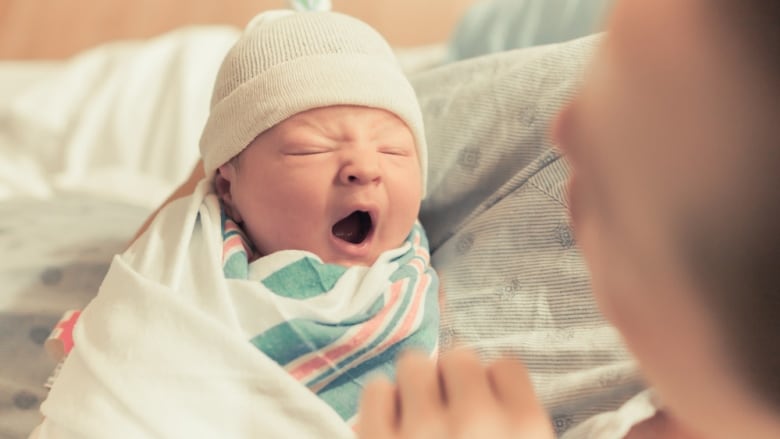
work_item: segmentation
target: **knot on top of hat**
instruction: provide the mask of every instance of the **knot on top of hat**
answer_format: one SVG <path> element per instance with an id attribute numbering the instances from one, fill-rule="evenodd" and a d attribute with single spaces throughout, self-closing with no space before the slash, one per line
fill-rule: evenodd
<path id="1" fill-rule="evenodd" d="M 290 10 L 269 10 L 257 15 L 251 19 L 245 27 L 245 31 L 248 31 L 252 29 L 273 21 L 295 13 L 294 11 Z"/>
<path id="2" fill-rule="evenodd" d="M 291 6 L 295 9 L 299 11 L 327 11 L 331 10 L 331 0 L 290 0 Z"/>
<path id="3" fill-rule="evenodd" d="M 298 11 L 331 11 L 331 0 L 288 0 L 292 9 L 269 10 L 257 15 L 246 25 L 245 29 L 249 30 L 256 27 L 290 15 Z"/>

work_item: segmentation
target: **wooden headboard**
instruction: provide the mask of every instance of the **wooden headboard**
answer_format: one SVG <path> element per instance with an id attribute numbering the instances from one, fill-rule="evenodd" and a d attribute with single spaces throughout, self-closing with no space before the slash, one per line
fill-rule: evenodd
<path id="1" fill-rule="evenodd" d="M 42 0 L 0 0 L 0 59 L 61 59 L 103 42 L 118 39 L 151 37 L 180 26 L 195 24 L 227 24 L 243 27 L 251 17 L 262 10 L 287 7 L 286 0 Z M 446 41 L 464 10 L 476 0 L 332 0 L 334 10 L 355 16 L 374 26 L 394 45 L 399 47 L 430 44 Z"/>

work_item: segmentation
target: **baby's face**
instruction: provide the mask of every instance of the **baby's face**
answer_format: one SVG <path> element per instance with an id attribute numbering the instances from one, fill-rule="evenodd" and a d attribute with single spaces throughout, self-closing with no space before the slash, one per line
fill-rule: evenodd
<path id="1" fill-rule="evenodd" d="M 280 123 L 257 138 L 244 150 L 237 163 L 229 163 L 220 167 L 216 182 L 217 190 L 234 220 L 239 222 L 262 255 L 285 249 L 307 250 L 319 256 L 324 262 L 345 265 L 371 265 L 382 252 L 399 246 L 405 240 L 418 216 L 422 194 L 421 170 L 413 135 L 403 121 L 393 114 L 383 110 L 352 106 L 336 106 L 310 110 L 296 115 Z"/>

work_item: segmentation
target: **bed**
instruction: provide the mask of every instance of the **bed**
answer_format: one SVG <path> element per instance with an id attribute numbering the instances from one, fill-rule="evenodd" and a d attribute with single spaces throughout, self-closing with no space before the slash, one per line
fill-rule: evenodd
<path id="1" fill-rule="evenodd" d="M 64 311 L 83 307 L 96 292 L 113 254 L 121 252 L 142 222 L 189 173 L 197 158 L 197 142 L 207 111 L 211 83 L 223 55 L 253 10 L 244 1 L 215 19 L 205 2 L 192 2 L 192 9 L 166 24 L 141 20 L 145 12 L 136 10 L 124 18 L 144 23 L 140 28 L 114 26 L 107 34 L 99 9 L 80 19 L 96 31 L 43 46 L 41 37 L 21 38 L 23 26 L 3 27 L 2 20 L 32 18 L 31 2 L 5 1 L 0 28 L 17 36 L 18 45 L 0 45 L 0 134 L 0 350 L 0 438 L 23 438 L 41 418 L 37 409 L 47 393 L 43 386 L 55 365 L 42 346 Z M 440 20 L 419 34 L 399 32 L 415 7 L 412 1 L 392 2 L 395 20 L 383 5 L 375 10 L 344 2 L 344 9 L 365 19 L 388 34 L 419 95 L 425 118 L 431 165 L 428 192 L 421 217 L 428 231 L 434 264 L 444 280 L 446 301 L 439 341 L 443 351 L 458 345 L 475 346 L 486 359 L 510 353 L 524 358 L 559 436 L 593 415 L 616 408 L 643 387 L 616 331 L 604 322 L 590 296 L 587 274 L 566 219 L 565 181 L 568 167 L 551 146 L 546 132 L 555 113 L 574 93 L 598 36 L 454 62 L 448 42 L 469 2 L 436 1 L 413 13 Z M 53 6 L 39 16 L 43 23 L 59 11 Z"/>

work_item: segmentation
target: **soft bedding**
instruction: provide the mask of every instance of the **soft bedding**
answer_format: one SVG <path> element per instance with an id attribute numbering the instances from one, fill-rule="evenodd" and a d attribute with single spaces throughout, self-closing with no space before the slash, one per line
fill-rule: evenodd
<path id="1" fill-rule="evenodd" d="M 642 389 L 633 365 L 616 331 L 601 318 L 591 297 L 586 270 L 567 222 L 565 188 L 567 166 L 552 147 L 547 134 L 552 117 L 573 94 L 598 37 L 590 37 L 566 43 L 497 54 L 412 73 L 412 80 L 423 108 L 430 151 L 429 185 L 421 216 L 430 240 L 432 263 L 443 279 L 445 299 L 440 336 L 442 352 L 459 345 L 473 345 L 486 359 L 508 354 L 522 357 L 560 435 L 592 415 L 615 409 Z M 12 255 L 4 250 L 1 274 L 4 285 L 16 285 L 11 296 L 19 298 L 5 303 L 0 328 L 13 336 L 3 341 L 3 358 L 14 356 L 16 363 L 3 363 L 0 405 L 0 415 L 1 431 L 16 439 L 33 427 L 45 377 L 52 365 L 36 344 L 65 309 L 82 306 L 94 293 L 113 253 L 118 252 L 144 216 L 190 170 L 197 153 L 196 140 L 203 121 L 213 73 L 231 36 L 209 37 L 184 33 L 208 46 L 204 51 L 186 39 L 170 45 L 164 56 L 149 45 L 115 46 L 116 50 L 86 54 L 62 70 L 55 81 L 43 81 L 0 110 L 3 137 L 18 141 L 2 144 L 5 157 L 21 157 L 41 167 L 42 182 L 55 193 L 78 189 L 80 198 L 25 204 L 5 200 L 0 208 L 37 222 L 15 222 L 0 231 L 0 239 L 28 249 L 43 249 L 61 258 L 56 262 L 75 271 L 47 270 L 54 265 L 41 261 L 38 250 Z M 87 281 L 62 287 L 66 302 L 49 302 L 47 283 L 80 277 Z M 57 216 L 58 202 L 100 206 L 85 212 L 76 209 Z M 77 89 L 89 67 L 100 69 L 87 86 Z M 67 74 L 73 64 L 85 69 L 80 77 Z M 114 203 L 95 200 L 110 191 Z M 56 239 L 38 240 L 44 230 Z M 52 150 L 58 151 L 58 160 L 46 159 Z M 105 229 L 107 236 L 85 233 Z M 166 126 L 178 127 L 173 133 L 162 130 Z M 124 74 L 141 65 L 136 75 Z M 53 109 L 43 105 L 50 97 Z"/>
<path id="2" fill-rule="evenodd" d="M 0 292 L 0 439 L 24 438 L 41 419 L 38 408 L 46 393 L 43 385 L 55 366 L 55 361 L 47 355 L 43 345 L 51 330 L 65 310 L 81 308 L 92 298 L 100 285 L 113 255 L 123 250 L 134 231 L 149 213 L 148 209 L 117 202 L 79 195 L 62 195 L 46 201 L 17 199 L 0 202 Z"/>
<path id="3" fill-rule="evenodd" d="M 4 105 L 0 114 L 0 151 L 8 171 L 0 175 L 0 192 L 18 196 L 37 196 L 65 191 L 97 195 L 149 207 L 159 205 L 168 193 L 189 174 L 197 158 L 197 142 L 208 112 L 209 92 L 222 56 L 235 39 L 238 31 L 230 27 L 195 27 L 174 31 L 149 41 L 125 41 L 99 46 L 62 63 L 47 76 L 18 93 Z M 26 191 L 28 185 L 38 188 L 35 192 Z"/>
<path id="4" fill-rule="evenodd" d="M 46 418 L 37 438 L 98 438 L 111 431 L 111 437 L 311 437 L 316 433 L 328 438 L 349 437 L 355 422 L 360 391 L 368 378 L 380 372 L 392 377 L 394 358 L 399 349 L 411 347 L 435 354 L 438 316 L 436 275 L 431 268 L 423 230 L 417 225 L 402 246 L 382 253 L 372 267 L 324 265 L 318 256 L 299 250 L 285 250 L 261 257 L 248 266 L 242 243 L 224 238 L 224 224 L 228 225 L 210 181 L 202 180 L 193 194 L 164 207 L 148 230 L 123 255 L 115 257 L 98 294 L 80 315 L 73 337 L 75 343 L 41 409 Z"/>
<path id="5" fill-rule="evenodd" d="M 424 201 L 421 218 L 430 239 L 433 265 L 441 275 L 446 299 L 440 336 L 442 352 L 461 344 L 477 348 L 486 359 L 508 354 L 522 358 L 528 364 L 537 392 L 550 413 L 559 435 L 595 414 L 611 410 L 642 389 L 632 360 L 624 349 L 617 331 L 604 321 L 591 297 L 587 272 L 567 220 L 566 186 L 568 166 L 549 142 L 549 127 L 558 110 L 575 94 L 586 64 L 600 37 L 593 36 L 565 43 L 513 51 L 467 60 L 413 76 L 423 110 L 430 147 L 429 197 Z"/>

